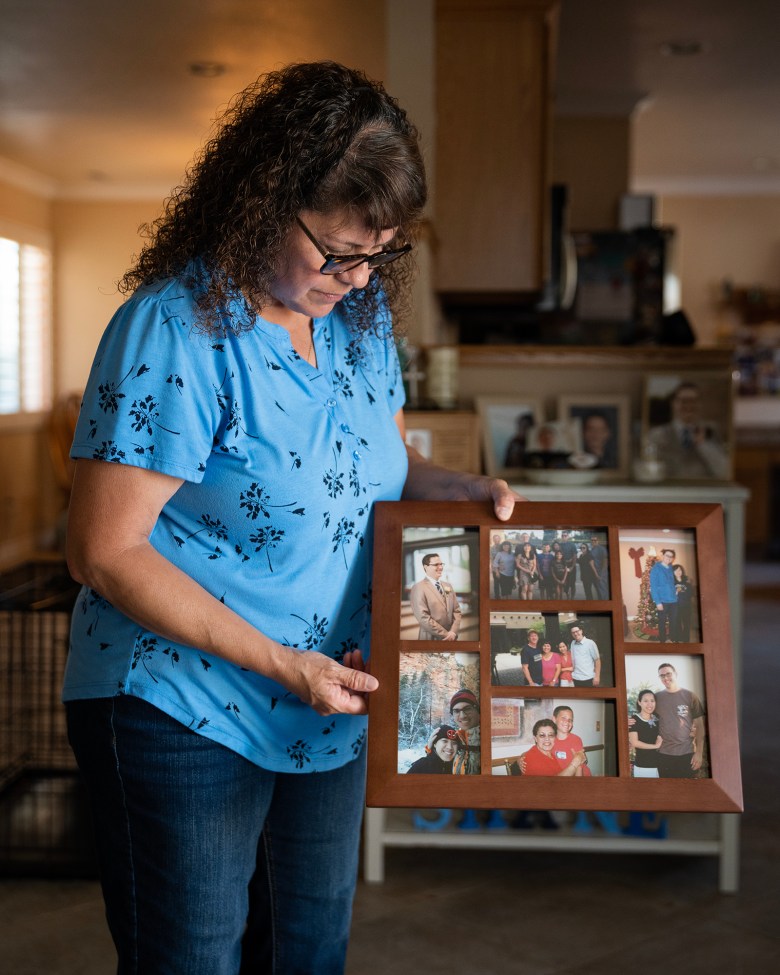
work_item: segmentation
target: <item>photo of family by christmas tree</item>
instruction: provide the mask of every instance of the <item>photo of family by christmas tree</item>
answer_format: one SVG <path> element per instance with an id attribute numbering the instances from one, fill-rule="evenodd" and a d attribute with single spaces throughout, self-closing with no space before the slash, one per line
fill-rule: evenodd
<path id="1" fill-rule="evenodd" d="M 619 531 L 620 576 L 624 611 L 624 637 L 627 642 L 698 643 L 702 640 L 699 608 L 697 558 L 694 531 L 687 529 L 631 529 Z"/>
<path id="2" fill-rule="evenodd" d="M 491 706 L 492 775 L 554 776 L 564 778 L 589 778 L 593 776 L 616 775 L 615 724 L 614 703 L 593 699 L 575 700 L 558 698 L 514 699 L 493 699 Z"/>
<path id="3" fill-rule="evenodd" d="M 417 774 L 479 775 L 481 761 L 479 687 L 479 655 L 475 653 L 452 652 L 400 653 L 398 732 L 398 772 Z"/>
<path id="4" fill-rule="evenodd" d="M 706 729 L 706 712 L 702 661 L 700 657 L 673 654 L 669 655 L 627 655 L 625 660 L 628 713 L 628 732 L 632 776 L 638 778 L 676 778 L 693 779 L 710 777 L 709 756 Z"/>

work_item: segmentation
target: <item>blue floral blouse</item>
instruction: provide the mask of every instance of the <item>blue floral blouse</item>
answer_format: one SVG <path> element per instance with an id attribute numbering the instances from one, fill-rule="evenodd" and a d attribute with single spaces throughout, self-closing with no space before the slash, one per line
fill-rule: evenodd
<path id="1" fill-rule="evenodd" d="M 405 400 L 390 325 L 381 336 L 354 334 L 339 307 L 314 323 L 315 368 L 296 354 L 285 329 L 259 318 L 251 331 L 213 339 L 193 327 L 195 308 L 192 294 L 179 280 L 140 290 L 116 312 L 99 345 L 84 396 L 71 456 L 141 466 L 181 478 L 185 481 L 162 510 L 150 542 L 162 554 L 262 632 L 287 646 L 320 651 L 338 660 L 350 649 L 369 650 L 373 502 L 399 499 L 407 472 L 406 452 L 393 418 Z M 219 742 L 268 770 L 301 772 L 334 769 L 359 755 L 365 736 L 365 716 L 320 716 L 277 683 L 197 649 L 170 641 L 144 629 L 111 606 L 98 592 L 84 587 L 75 607 L 63 696 L 67 700 L 130 694 L 143 698 L 192 729 Z"/>

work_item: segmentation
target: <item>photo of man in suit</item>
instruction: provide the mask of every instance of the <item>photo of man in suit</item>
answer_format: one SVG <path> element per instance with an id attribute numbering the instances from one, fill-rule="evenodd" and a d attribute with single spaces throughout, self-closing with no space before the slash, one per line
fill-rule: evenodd
<path id="1" fill-rule="evenodd" d="M 702 417 L 702 391 L 696 383 L 687 381 L 679 384 L 667 397 L 668 421 L 649 430 L 648 440 L 657 448 L 659 459 L 665 462 L 667 477 L 679 479 L 696 479 L 705 478 L 728 479 L 730 472 L 729 454 L 717 426 Z"/>
<path id="2" fill-rule="evenodd" d="M 415 617 L 420 625 L 418 639 L 452 641 L 457 640 L 461 622 L 461 608 L 454 589 L 450 583 L 441 581 L 444 567 L 444 563 L 438 553 L 428 553 L 422 557 L 422 562 L 425 578 L 414 584 L 410 591 L 410 604 Z"/>

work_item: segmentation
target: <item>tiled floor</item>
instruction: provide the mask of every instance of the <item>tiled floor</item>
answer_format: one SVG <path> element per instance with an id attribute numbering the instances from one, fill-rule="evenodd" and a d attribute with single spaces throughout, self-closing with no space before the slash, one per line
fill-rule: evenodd
<path id="1" fill-rule="evenodd" d="M 777 970 L 780 947 L 780 819 L 780 770 L 775 724 L 780 673 L 780 564 L 748 567 L 744 636 L 744 706 L 742 755 L 746 810 L 742 820 L 741 886 L 738 895 L 719 895 L 717 863 L 710 857 L 556 853 L 508 853 L 449 850 L 393 850 L 388 853 L 386 883 L 376 886 L 359 885 L 348 965 L 348 975 L 471 973 L 478 975 L 600 975 L 638 971 L 662 975 L 767 975 Z M 0 972 L 16 975 L 107 975 L 115 969 L 113 948 L 105 928 L 97 885 L 85 882 L 0 880 Z"/>

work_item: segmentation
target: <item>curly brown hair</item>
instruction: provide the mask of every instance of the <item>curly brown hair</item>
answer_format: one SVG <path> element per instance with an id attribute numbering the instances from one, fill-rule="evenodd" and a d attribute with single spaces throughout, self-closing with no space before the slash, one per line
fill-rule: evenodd
<path id="1" fill-rule="evenodd" d="M 273 280 L 283 264 L 286 240 L 301 209 L 327 214 L 340 209 L 360 218 L 372 233 L 397 227 L 396 240 L 414 240 L 426 195 L 425 173 L 416 129 L 394 99 L 363 73 L 330 61 L 294 64 L 263 76 L 238 94 L 217 124 L 216 133 L 199 153 L 179 186 L 166 201 L 162 216 L 141 228 L 148 241 L 118 285 L 123 294 L 159 279 L 180 275 L 196 291 L 200 315 L 198 325 L 211 334 L 252 329 L 256 314 L 268 303 Z M 396 318 L 404 313 L 413 269 L 408 255 L 392 264 L 374 270 L 365 289 L 353 290 L 342 304 L 354 329 L 375 329 L 385 301 Z"/>

